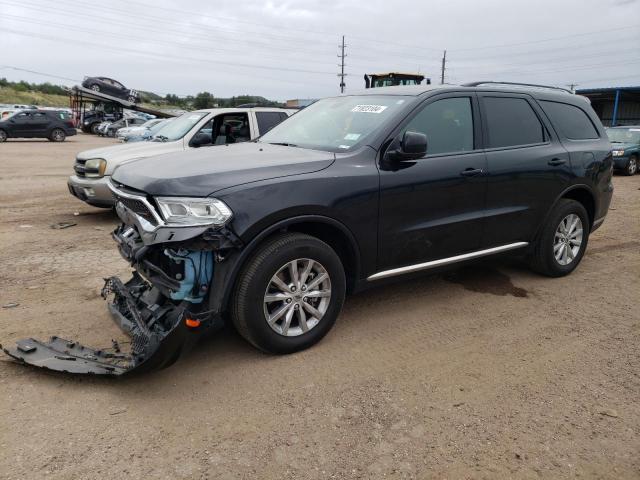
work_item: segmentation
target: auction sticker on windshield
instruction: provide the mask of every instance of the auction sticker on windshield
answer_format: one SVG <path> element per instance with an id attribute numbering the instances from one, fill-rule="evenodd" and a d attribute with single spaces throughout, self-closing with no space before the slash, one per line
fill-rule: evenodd
<path id="1" fill-rule="evenodd" d="M 374 113 L 378 114 L 383 112 L 387 107 L 388 106 L 376 105 L 357 105 L 350 111 L 354 112 L 369 113 Z"/>

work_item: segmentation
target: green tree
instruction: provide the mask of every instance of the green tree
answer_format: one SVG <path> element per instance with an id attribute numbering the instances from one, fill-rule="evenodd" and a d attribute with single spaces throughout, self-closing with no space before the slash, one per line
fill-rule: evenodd
<path id="1" fill-rule="evenodd" d="M 193 101 L 193 107 L 196 109 L 200 109 L 213 108 L 215 104 L 215 100 L 214 96 L 210 93 L 205 91 L 206 92 L 201 92 L 196 95 Z"/>

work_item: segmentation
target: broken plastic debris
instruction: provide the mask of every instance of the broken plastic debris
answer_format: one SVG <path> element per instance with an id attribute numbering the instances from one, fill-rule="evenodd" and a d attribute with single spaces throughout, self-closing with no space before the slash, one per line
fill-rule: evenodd
<path id="1" fill-rule="evenodd" d="M 50 225 L 51 228 L 56 229 L 65 229 L 77 225 L 76 223 L 68 222 L 61 222 L 54 224 Z"/>

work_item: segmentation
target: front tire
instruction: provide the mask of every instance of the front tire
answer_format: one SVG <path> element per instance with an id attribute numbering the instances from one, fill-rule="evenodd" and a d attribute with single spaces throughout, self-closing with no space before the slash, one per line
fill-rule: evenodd
<path id="1" fill-rule="evenodd" d="M 635 155 L 631 155 L 624 170 L 624 174 L 628 176 L 632 176 L 636 174 L 638 171 L 638 157 L 634 154 Z"/>
<path id="2" fill-rule="evenodd" d="M 96 92 L 100 92 L 101 90 L 99 85 L 95 84 L 91 85 L 90 89 Z"/>
<path id="3" fill-rule="evenodd" d="M 327 244 L 312 236 L 299 233 L 287 233 L 268 240 L 253 254 L 241 272 L 231 302 L 231 317 L 236 328 L 243 337 L 260 350 L 275 354 L 287 354 L 308 348 L 322 339 L 334 325 L 343 305 L 346 288 L 344 268 L 336 252 Z"/>
<path id="4" fill-rule="evenodd" d="M 3 130 L 0 130 L 0 143 L 4 142 L 6 141 L 8 137 L 7 133 Z"/>
<path id="5" fill-rule="evenodd" d="M 583 256 L 587 246 L 590 229 L 589 217 L 583 205 L 575 200 L 567 199 L 561 199 L 555 207 L 535 242 L 531 260 L 531 266 L 533 270 L 541 274 L 552 277 L 561 277 L 569 274 L 577 267 Z"/>
<path id="6" fill-rule="evenodd" d="M 62 142 L 66 139 L 66 135 L 64 131 L 64 130 L 57 128 L 53 129 L 49 137 L 49 140 L 53 142 Z"/>

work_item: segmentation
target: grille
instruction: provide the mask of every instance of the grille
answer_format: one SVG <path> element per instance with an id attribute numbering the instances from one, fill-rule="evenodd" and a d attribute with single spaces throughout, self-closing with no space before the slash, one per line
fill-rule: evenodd
<path id="1" fill-rule="evenodd" d="M 77 176 L 80 177 L 85 177 L 85 164 L 86 160 L 83 160 L 77 159 L 75 164 L 74 167 L 74 172 L 75 170 Z"/>
<path id="2" fill-rule="evenodd" d="M 133 199 L 120 196 L 114 193 L 113 195 L 116 201 L 121 203 L 128 209 L 144 219 L 153 225 L 157 227 L 157 221 L 154 215 L 149 209 L 145 203 L 140 200 Z"/>

